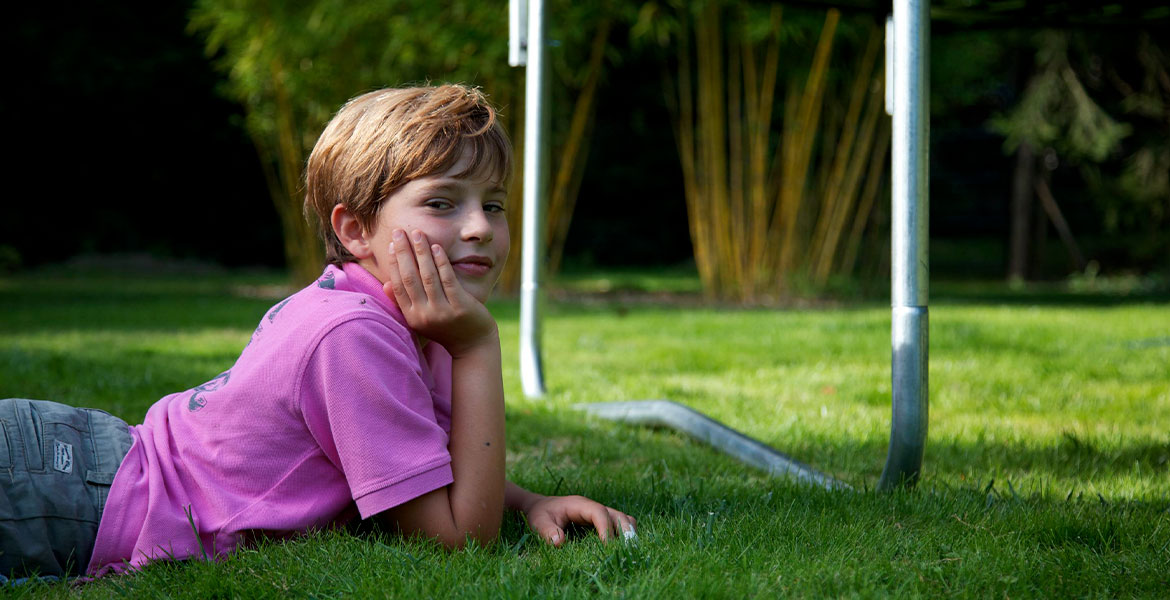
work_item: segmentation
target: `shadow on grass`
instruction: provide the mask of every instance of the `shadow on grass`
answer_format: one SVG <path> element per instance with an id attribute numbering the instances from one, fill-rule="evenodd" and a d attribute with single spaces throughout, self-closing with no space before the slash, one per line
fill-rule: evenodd
<path id="1" fill-rule="evenodd" d="M 1061 282 L 1033 283 L 1017 289 L 1002 281 L 951 281 L 931 282 L 931 303 L 956 304 L 979 304 L 1082 307 L 1106 307 L 1130 304 L 1170 302 L 1170 286 L 1162 284 L 1137 285 L 1130 287 L 1095 289 L 1090 287 L 1080 290 L 1070 289 L 1068 284 Z"/>
<path id="2" fill-rule="evenodd" d="M 1160 482 L 1170 477 L 1170 442 L 1150 439 L 1097 440 L 1066 431 L 1057 442 L 1006 440 L 966 441 L 927 439 L 922 471 L 928 479 L 961 481 L 960 476 L 986 480 L 997 477 L 1025 475 L 1040 480 L 1078 481 L 1086 485 L 1094 484 L 1094 479 L 1131 477 Z M 861 487 L 865 483 L 856 479 L 869 479 L 870 488 L 875 483 L 885 461 L 888 443 L 885 439 L 869 441 L 848 441 L 806 438 L 782 450 L 802 460 L 808 459 L 815 466 L 820 462 L 831 462 L 834 455 L 844 456 L 855 465 L 871 456 L 870 469 L 843 475 L 846 481 Z M 833 464 L 825 464 L 821 468 L 829 469 Z"/>
<path id="3" fill-rule="evenodd" d="M 144 275 L 138 278 L 115 276 L 78 276 L 41 279 L 29 276 L 0 279 L 0 333 L 19 333 L 104 330 L 127 332 L 150 331 L 191 331 L 222 328 L 250 331 L 273 306 L 295 291 L 271 276 L 221 275 L 182 278 Z M 518 320 L 519 306 L 514 300 L 491 300 L 488 305 L 497 319 L 507 321 Z"/>
<path id="4" fill-rule="evenodd" d="M 238 328 L 250 330 L 278 299 L 249 297 L 227 281 L 194 282 L 169 279 L 151 279 L 144 281 L 112 279 L 76 279 L 39 282 L 31 280 L 7 280 L 0 290 L 0 302 L 5 314 L 0 320 L 0 332 L 14 333 L 110 330 L 126 332 L 152 330 L 186 331 L 213 328 Z"/>
<path id="5" fill-rule="evenodd" d="M 623 425 L 545 409 L 536 412 L 509 412 L 510 446 L 515 446 L 523 456 L 511 463 L 527 477 L 546 485 L 545 493 L 581 493 L 582 485 L 590 492 L 648 503 L 662 514 L 693 508 L 693 501 L 718 502 L 718 498 L 702 498 L 705 485 L 741 487 L 750 495 L 782 490 L 789 493 L 838 495 L 785 478 L 772 478 L 712 448 L 669 430 Z M 1159 482 L 1170 476 L 1170 443 L 1154 440 L 1098 440 L 1067 431 L 1058 442 L 927 440 L 923 486 L 977 490 L 997 479 L 1002 494 L 1035 499 L 1084 492 L 1095 499 L 1095 481 L 1123 476 Z M 875 441 L 805 438 L 794 444 L 771 443 L 777 449 L 843 479 L 860 491 L 873 490 L 885 461 L 887 441 Z M 1018 488 L 1021 476 L 1050 485 L 1052 489 Z M 859 470 L 834 470 L 834 458 L 844 458 L 844 464 L 870 465 Z M 676 499 L 665 503 L 660 494 L 668 489 L 674 496 L 693 499 L 680 505 Z M 1056 490 L 1053 479 L 1073 483 Z M 1170 507 L 1170 498 L 1155 503 L 1164 509 Z"/>
<path id="6" fill-rule="evenodd" d="M 17 397 L 52 401 L 81 407 L 102 409 L 132 424 L 141 423 L 148 408 L 165 395 L 190 389 L 210 379 L 230 366 L 238 354 L 238 350 L 192 356 L 178 348 L 175 352 L 115 351 L 108 348 L 96 348 L 80 351 L 0 348 L 0 398 Z"/>

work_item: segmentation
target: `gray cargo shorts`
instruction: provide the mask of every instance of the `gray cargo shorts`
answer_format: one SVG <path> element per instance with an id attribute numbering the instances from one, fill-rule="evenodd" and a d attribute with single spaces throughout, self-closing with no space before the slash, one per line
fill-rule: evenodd
<path id="1" fill-rule="evenodd" d="M 68 576 L 83 574 L 91 557 L 99 523 L 115 473 L 130 448 L 132 440 L 127 423 L 103 411 L 73 407 L 53 402 L 18 399 L 0 399 L 0 579 L 26 576 L 30 574 Z"/>

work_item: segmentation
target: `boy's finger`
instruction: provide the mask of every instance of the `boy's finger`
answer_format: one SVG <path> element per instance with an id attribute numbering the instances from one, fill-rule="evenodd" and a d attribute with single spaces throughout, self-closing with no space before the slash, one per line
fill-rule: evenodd
<path id="1" fill-rule="evenodd" d="M 610 519 L 611 527 L 611 531 L 616 539 L 621 539 L 626 529 L 626 525 L 622 521 L 620 517 L 621 513 L 613 509 L 607 507 L 606 509 Z"/>
<path id="2" fill-rule="evenodd" d="M 565 535 L 560 526 L 564 523 L 558 523 L 556 519 L 544 513 L 538 513 L 529 516 L 529 526 L 544 540 L 555 547 L 559 547 L 565 541 Z"/>
<path id="3" fill-rule="evenodd" d="M 417 264 L 411 245 L 407 239 L 405 231 L 396 228 L 393 233 L 393 253 L 396 259 L 398 267 L 397 271 L 403 288 L 413 304 L 428 299 L 422 287 Z"/>
<path id="4" fill-rule="evenodd" d="M 564 543 L 565 537 L 563 530 L 555 525 L 550 525 L 538 532 L 544 540 L 555 547 L 559 547 Z"/>
<path id="5" fill-rule="evenodd" d="M 636 527 L 632 518 L 619 511 L 610 509 L 611 514 L 617 521 L 620 534 L 622 538 L 627 541 L 636 538 Z"/>
<path id="6" fill-rule="evenodd" d="M 608 542 L 613 532 L 613 523 L 610 518 L 609 512 L 604 506 L 599 506 L 590 511 L 590 520 L 596 530 L 602 542 Z"/>
<path id="7" fill-rule="evenodd" d="M 438 244 L 431 244 L 431 250 L 432 256 L 436 267 L 439 279 L 446 297 L 449 300 L 453 300 L 459 297 L 460 292 L 464 291 L 461 284 L 459 282 L 448 257 L 442 247 Z"/>
<path id="8" fill-rule="evenodd" d="M 404 310 L 408 308 L 412 305 L 410 297 L 407 293 L 403 285 L 398 266 L 397 259 L 396 245 L 392 240 L 389 250 L 389 263 L 387 271 L 389 281 L 384 284 L 384 292 L 395 300 L 398 305 L 400 310 Z"/>
<path id="9" fill-rule="evenodd" d="M 445 303 L 447 299 L 443 290 L 428 239 L 423 232 L 416 230 L 411 233 L 411 241 L 418 267 L 420 283 L 430 302 L 435 303 L 441 302 Z"/>

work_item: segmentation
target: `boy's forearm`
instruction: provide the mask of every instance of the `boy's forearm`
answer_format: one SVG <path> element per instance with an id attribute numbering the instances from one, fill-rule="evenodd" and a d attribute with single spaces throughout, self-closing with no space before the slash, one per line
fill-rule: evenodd
<path id="1" fill-rule="evenodd" d="M 450 501 L 452 516 L 457 529 L 483 542 L 495 539 L 499 532 L 505 497 L 505 446 L 504 403 L 499 342 L 497 333 L 493 339 L 452 359 L 452 419 L 449 445 L 454 481 L 450 487 Z"/>
<path id="2" fill-rule="evenodd" d="M 525 489 L 510 481 L 505 481 L 505 508 L 523 512 L 528 512 L 529 507 L 536 501 L 544 497 L 543 495 L 535 493 Z"/>

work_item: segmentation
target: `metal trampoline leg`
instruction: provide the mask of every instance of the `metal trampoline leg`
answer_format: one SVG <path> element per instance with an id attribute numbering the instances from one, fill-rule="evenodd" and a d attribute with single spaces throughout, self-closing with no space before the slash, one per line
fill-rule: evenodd
<path id="1" fill-rule="evenodd" d="M 890 442 L 886 464 L 878 487 L 882 490 L 914 485 L 920 473 L 927 431 L 928 403 L 928 250 L 929 198 L 928 184 L 929 112 L 929 0 L 895 0 L 893 20 L 892 227 L 892 262 L 891 285 L 892 313 L 892 416 Z"/>
<path id="2" fill-rule="evenodd" d="M 549 66 L 546 60 L 546 21 L 543 0 L 530 0 L 522 12 L 518 6 L 512 12 L 526 19 L 526 64 L 524 190 L 520 335 L 520 367 L 523 389 L 526 396 L 532 398 L 542 397 L 545 393 L 541 345 L 540 284 L 544 259 L 543 224 L 545 216 L 545 193 L 548 175 L 548 130 L 549 126 L 548 87 Z M 513 29 L 521 29 L 519 22 Z"/>
<path id="3" fill-rule="evenodd" d="M 893 394 L 890 442 L 887 460 L 878 488 L 888 490 L 901 485 L 913 486 L 918 477 L 923 458 L 928 426 L 928 309 L 924 307 L 895 307 L 893 311 L 892 372 Z"/>

